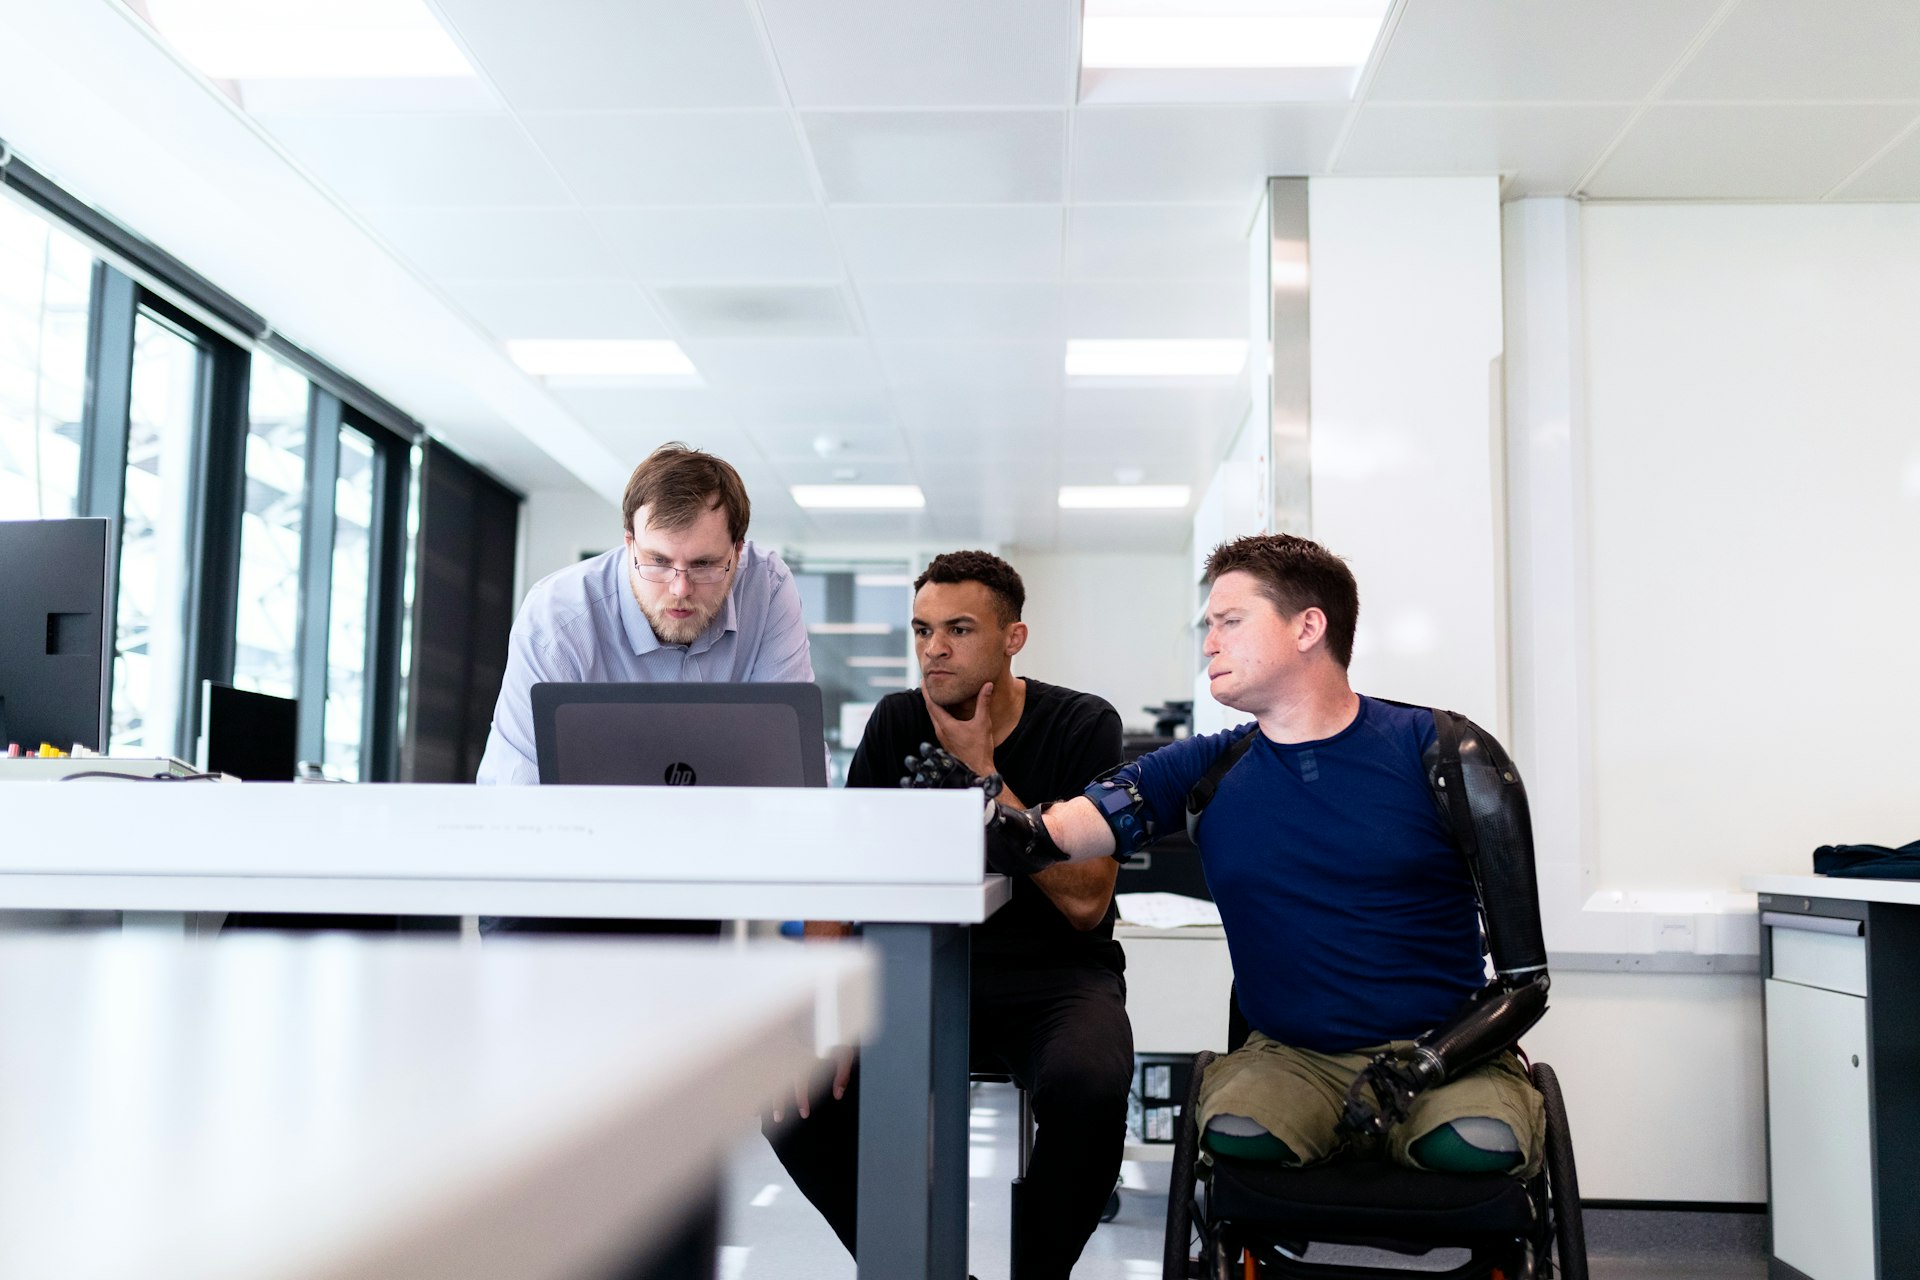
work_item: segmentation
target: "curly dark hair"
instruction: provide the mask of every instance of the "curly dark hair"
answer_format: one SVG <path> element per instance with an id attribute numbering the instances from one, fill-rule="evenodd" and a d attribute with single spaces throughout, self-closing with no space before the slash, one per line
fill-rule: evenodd
<path id="1" fill-rule="evenodd" d="M 985 551 L 970 550 L 945 553 L 935 557 L 913 582 L 915 592 L 929 583 L 948 584 L 975 581 L 986 587 L 993 596 L 1003 627 L 1020 620 L 1026 593 L 1020 574 L 1003 559 Z"/>
<path id="2" fill-rule="evenodd" d="M 1327 618 L 1327 643 L 1330 654 L 1343 669 L 1349 667 L 1359 608 L 1357 582 L 1345 561 L 1316 542 L 1290 534 L 1250 535 L 1216 546 L 1205 563 L 1204 582 L 1209 586 L 1228 572 L 1246 572 L 1258 582 L 1260 592 L 1288 619 L 1310 607 L 1319 607 Z"/>

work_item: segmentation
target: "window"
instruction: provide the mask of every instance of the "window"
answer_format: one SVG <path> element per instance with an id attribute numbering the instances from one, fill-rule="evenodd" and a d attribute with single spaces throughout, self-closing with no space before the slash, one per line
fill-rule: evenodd
<path id="1" fill-rule="evenodd" d="M 310 391 L 308 379 L 263 351 L 252 356 L 245 455 L 245 495 L 242 522 L 233 684 L 241 688 L 283 697 L 296 696 L 301 579 L 300 575 Z"/>
<path id="2" fill-rule="evenodd" d="M 113 751 L 129 754 L 172 755 L 178 747 L 185 689 L 195 429 L 199 410 L 202 352 L 194 340 L 145 309 L 136 318 L 120 547 L 110 742 Z"/>
<path id="3" fill-rule="evenodd" d="M 375 446 L 367 434 L 343 424 L 338 435 L 339 458 L 335 497 L 331 592 L 327 640 L 324 760 L 332 771 L 347 777 L 362 777 L 361 750 L 365 719 L 370 592 L 373 564 L 373 531 L 378 467 Z"/>
<path id="4" fill-rule="evenodd" d="M 87 313 L 92 257 L 81 244 L 23 208 L 0 197 L 0 519 L 64 518 L 75 513 L 80 480 L 81 424 L 86 367 Z"/>

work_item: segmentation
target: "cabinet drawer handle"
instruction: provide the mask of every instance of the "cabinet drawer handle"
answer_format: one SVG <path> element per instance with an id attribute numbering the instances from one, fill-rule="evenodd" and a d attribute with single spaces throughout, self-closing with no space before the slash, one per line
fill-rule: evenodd
<path id="1" fill-rule="evenodd" d="M 1767 911 L 1760 913 L 1760 922 L 1763 926 L 1845 936 L 1861 936 L 1864 930 L 1863 922 L 1849 919 L 1795 914 L 1782 912 Z"/>

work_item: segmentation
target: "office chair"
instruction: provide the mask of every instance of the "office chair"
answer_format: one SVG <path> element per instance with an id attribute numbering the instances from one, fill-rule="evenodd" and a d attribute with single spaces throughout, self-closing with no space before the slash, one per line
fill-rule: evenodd
<path id="1" fill-rule="evenodd" d="M 1435 1173 L 1401 1167 L 1382 1159 L 1340 1158 L 1301 1169 L 1210 1155 L 1206 1168 L 1199 1161 L 1198 1099 L 1205 1071 L 1217 1055 L 1205 1050 L 1196 1056 L 1170 1175 L 1163 1280 L 1287 1277 L 1302 1280 L 1389 1280 L 1414 1274 L 1460 1280 L 1587 1280 L 1586 1250 L 1576 1170 L 1564 1103 L 1554 1071 L 1544 1063 L 1531 1065 L 1531 1080 L 1545 1100 L 1545 1157 L 1541 1173 L 1525 1181 L 1506 1174 Z M 1359 1245 L 1416 1256 L 1441 1248 L 1465 1248 L 1471 1257 L 1450 1271 L 1414 1273 L 1400 1268 L 1310 1262 L 1303 1259 L 1310 1243 Z M 1245 1043 L 1249 1027 L 1234 1000 L 1230 1014 L 1230 1048 Z"/>

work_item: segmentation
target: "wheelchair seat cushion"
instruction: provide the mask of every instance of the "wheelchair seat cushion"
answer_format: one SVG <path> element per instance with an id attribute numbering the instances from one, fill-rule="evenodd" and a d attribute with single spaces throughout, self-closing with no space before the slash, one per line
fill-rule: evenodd
<path id="1" fill-rule="evenodd" d="M 1507 1174 L 1445 1174 L 1410 1169 L 1379 1159 L 1342 1159 L 1305 1168 L 1285 1168 L 1215 1156 L 1208 1202 L 1213 1217 L 1260 1227 L 1277 1236 L 1336 1243 L 1402 1240 L 1430 1246 L 1470 1248 L 1494 1244 L 1533 1232 L 1535 1209 L 1524 1182 Z"/>

